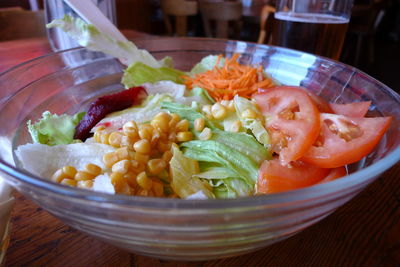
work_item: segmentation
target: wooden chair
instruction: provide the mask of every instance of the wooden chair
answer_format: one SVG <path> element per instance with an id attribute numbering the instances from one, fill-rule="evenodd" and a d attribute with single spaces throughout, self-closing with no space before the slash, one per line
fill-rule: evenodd
<path id="1" fill-rule="evenodd" d="M 198 11 L 197 5 L 197 1 L 173 0 L 161 0 L 161 8 L 163 13 L 164 21 L 167 31 L 168 35 L 173 35 L 174 33 L 170 18 L 172 15 L 175 19 L 175 34 L 178 36 L 187 36 L 187 22 L 188 16 L 196 15 Z"/>
<path id="2" fill-rule="evenodd" d="M 0 9 L 0 41 L 38 37 L 45 37 L 46 35 L 44 12 L 42 11 L 29 11 L 18 7 L 16 8 L 4 8 Z"/>
<path id="3" fill-rule="evenodd" d="M 260 31 L 257 43 L 262 44 L 264 43 L 271 44 L 272 40 L 272 33 L 274 20 L 273 16 L 276 11 L 275 7 L 274 7 L 270 5 L 264 5 L 261 12 L 260 21 Z"/>
<path id="4" fill-rule="evenodd" d="M 200 9 L 203 21 L 203 26 L 207 37 L 212 37 L 214 36 L 218 38 L 229 38 L 229 23 L 232 22 L 234 26 L 234 35 L 237 40 L 240 36 L 241 23 L 242 13 L 243 6 L 241 1 L 214 1 L 200 0 Z M 215 34 L 212 33 L 213 25 L 215 25 Z"/>

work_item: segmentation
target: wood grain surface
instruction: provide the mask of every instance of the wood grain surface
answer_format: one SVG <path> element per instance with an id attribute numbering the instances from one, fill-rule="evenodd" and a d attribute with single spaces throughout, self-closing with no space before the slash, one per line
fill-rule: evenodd
<path id="1" fill-rule="evenodd" d="M 6 257 L 6 266 L 136 266 L 145 267 L 162 266 L 169 267 L 176 266 L 180 267 L 189 266 L 246 266 L 400 266 L 400 163 L 399 162 L 356 197 L 323 220 L 300 233 L 284 241 L 243 256 L 203 262 L 179 262 L 165 261 L 128 253 L 86 235 L 66 225 L 38 206 L 16 192 L 16 203 L 12 215 L 12 223 L 13 227 L 10 245 Z M 0 43 L 0 71 L 37 56 L 51 51 L 46 39 L 30 39 L 26 40 L 5 42 Z"/>

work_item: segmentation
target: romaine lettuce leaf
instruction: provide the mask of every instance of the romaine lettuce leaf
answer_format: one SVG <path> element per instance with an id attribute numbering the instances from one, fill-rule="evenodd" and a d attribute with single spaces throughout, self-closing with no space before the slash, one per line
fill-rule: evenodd
<path id="1" fill-rule="evenodd" d="M 34 142 L 37 143 L 51 145 L 69 144 L 73 142 L 73 137 L 75 132 L 75 128 L 84 115 L 84 112 L 78 113 L 72 116 L 64 114 L 59 116 L 56 114 L 51 114 L 48 110 L 42 113 L 42 118 L 37 122 L 33 124 L 30 119 L 27 123 L 28 129 Z"/>
<path id="2" fill-rule="evenodd" d="M 82 46 L 94 51 L 100 51 L 117 58 L 124 64 L 128 66 L 136 62 L 140 62 L 154 68 L 167 67 L 172 67 L 172 58 L 167 57 L 159 61 L 154 58 L 147 50 L 139 49 L 131 42 L 124 42 L 116 40 L 110 36 L 101 32 L 94 26 L 85 22 L 79 18 L 75 18 L 69 15 L 65 15 L 62 19 L 57 19 L 46 25 L 47 28 L 57 27 L 61 29 Z"/>

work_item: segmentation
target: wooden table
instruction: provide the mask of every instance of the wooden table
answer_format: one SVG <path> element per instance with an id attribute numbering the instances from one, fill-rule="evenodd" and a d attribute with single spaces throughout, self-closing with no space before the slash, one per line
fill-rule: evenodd
<path id="1" fill-rule="evenodd" d="M 17 200 L 12 216 L 13 229 L 10 246 L 6 256 L 8 266 L 152 266 L 211 266 L 394 266 L 399 266 L 400 260 L 400 162 L 384 173 L 382 177 L 368 187 L 355 198 L 322 221 L 289 239 L 247 255 L 212 261 L 191 263 L 163 261 L 125 252 L 119 249 L 87 236 L 66 225 L 18 193 L 16 195 Z M 12 41 L 0 43 L 0 71 L 4 70 L 23 61 L 51 52 L 50 47 L 46 39 L 27 39 L 18 41 Z"/>

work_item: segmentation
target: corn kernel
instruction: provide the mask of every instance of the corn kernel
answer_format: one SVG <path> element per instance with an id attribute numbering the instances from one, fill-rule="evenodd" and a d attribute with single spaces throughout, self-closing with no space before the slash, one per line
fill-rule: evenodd
<path id="1" fill-rule="evenodd" d="M 61 184 L 70 186 L 74 187 L 78 184 L 77 183 L 75 180 L 71 179 L 63 179 L 61 182 Z"/>
<path id="2" fill-rule="evenodd" d="M 176 142 L 176 133 L 175 132 L 171 132 L 170 134 L 169 132 L 168 139 L 171 143 L 172 142 Z"/>
<path id="3" fill-rule="evenodd" d="M 170 130 L 174 128 L 175 128 L 176 125 L 181 119 L 179 115 L 175 113 L 172 113 L 171 116 L 171 118 L 169 122 L 169 128 Z"/>
<path id="4" fill-rule="evenodd" d="M 101 132 L 100 130 L 96 130 L 93 136 L 94 141 L 98 143 L 101 143 Z"/>
<path id="5" fill-rule="evenodd" d="M 73 178 L 77 172 L 76 168 L 72 166 L 65 166 L 62 168 L 62 172 L 66 175 L 65 176 L 69 178 Z"/>
<path id="6" fill-rule="evenodd" d="M 129 157 L 129 151 L 127 147 L 122 147 L 115 150 L 115 153 L 118 158 L 118 160 L 120 160 L 129 159 L 130 155 Z"/>
<path id="7" fill-rule="evenodd" d="M 170 115 L 164 112 L 160 112 L 154 117 L 151 123 L 152 126 L 162 132 L 168 132 L 169 128 L 169 124 L 171 117 Z"/>
<path id="8" fill-rule="evenodd" d="M 105 165 L 107 168 L 111 168 L 113 164 L 114 164 L 118 161 L 118 157 L 115 152 L 109 152 L 103 155 L 103 161 Z"/>
<path id="9" fill-rule="evenodd" d="M 95 178 L 95 176 L 85 171 L 78 171 L 75 176 L 74 179 L 77 181 L 87 180 L 91 180 Z"/>
<path id="10" fill-rule="evenodd" d="M 131 188 L 136 188 L 137 184 L 136 178 L 137 174 L 135 173 L 136 172 L 130 171 L 128 172 L 123 176 L 128 184 Z"/>
<path id="11" fill-rule="evenodd" d="M 162 152 L 169 151 L 171 147 L 171 143 L 170 141 L 166 142 L 159 141 L 157 144 L 157 147 L 158 151 Z"/>
<path id="12" fill-rule="evenodd" d="M 176 126 L 175 129 L 178 132 L 185 132 L 189 130 L 189 125 L 190 125 L 188 120 L 184 119 L 180 121 L 179 121 Z"/>
<path id="13" fill-rule="evenodd" d="M 193 135 L 192 132 L 188 131 L 183 131 L 185 132 L 179 132 L 177 133 L 177 137 L 176 137 L 178 142 L 184 142 L 189 141 L 193 139 Z"/>
<path id="14" fill-rule="evenodd" d="M 242 124 L 240 120 L 237 120 L 231 125 L 230 130 L 232 132 L 239 132 L 242 126 Z"/>
<path id="15" fill-rule="evenodd" d="M 100 167 L 95 164 L 92 164 L 90 163 L 85 166 L 85 170 L 84 171 L 95 177 L 99 175 L 102 171 L 101 167 Z"/>
<path id="16" fill-rule="evenodd" d="M 169 149 L 167 152 L 166 150 L 162 156 L 162 159 L 167 163 L 169 163 L 173 155 L 171 151 Z"/>
<path id="17" fill-rule="evenodd" d="M 122 191 L 127 183 L 125 179 L 121 173 L 117 172 L 112 172 L 114 173 L 111 173 L 110 177 L 112 185 L 113 185 L 116 192 L 119 193 Z"/>
<path id="18" fill-rule="evenodd" d="M 215 103 L 211 108 L 211 111 L 212 115 L 214 118 L 219 120 L 225 118 L 226 114 L 227 116 L 227 111 L 225 107 L 219 103 Z"/>
<path id="19" fill-rule="evenodd" d="M 149 155 L 144 154 L 140 153 L 136 153 L 135 156 L 135 158 L 134 158 L 137 162 L 145 164 L 147 164 L 147 163 L 149 159 Z"/>
<path id="20" fill-rule="evenodd" d="M 135 151 L 144 154 L 149 154 L 151 150 L 151 145 L 149 141 L 150 140 L 145 139 L 141 139 L 135 143 L 133 147 Z"/>
<path id="21" fill-rule="evenodd" d="M 137 175 L 136 179 L 139 186 L 146 190 L 150 190 L 152 187 L 152 180 L 148 178 L 145 172 L 142 172 Z"/>
<path id="22" fill-rule="evenodd" d="M 122 129 L 124 134 L 128 137 L 136 139 L 139 137 L 138 132 L 138 127 L 135 121 L 129 121 L 124 124 Z"/>
<path id="23" fill-rule="evenodd" d="M 164 160 L 160 159 L 152 159 L 147 162 L 147 170 L 148 170 L 150 174 L 156 175 L 158 174 L 165 169 L 167 164 L 166 163 Z"/>
<path id="24" fill-rule="evenodd" d="M 109 144 L 114 147 L 120 147 L 123 134 L 119 132 L 113 132 L 109 134 L 108 140 Z"/>
<path id="25" fill-rule="evenodd" d="M 209 140 L 212 136 L 212 132 L 210 128 L 206 127 L 205 127 L 201 133 L 200 133 L 198 138 L 201 140 Z"/>
<path id="26" fill-rule="evenodd" d="M 198 118 L 194 120 L 194 128 L 195 130 L 200 132 L 201 131 L 204 129 L 205 125 L 205 120 L 202 118 Z"/>
<path id="27" fill-rule="evenodd" d="M 131 166 L 131 164 L 129 160 L 126 159 L 124 160 L 119 161 L 112 166 L 112 172 L 118 172 L 123 174 L 127 173 L 129 169 Z"/>
<path id="28" fill-rule="evenodd" d="M 164 195 L 164 188 L 163 184 L 157 181 L 153 181 L 153 183 L 152 190 L 155 196 L 158 197 L 163 197 Z"/>
<path id="29" fill-rule="evenodd" d="M 105 144 L 109 144 L 109 135 L 111 134 L 107 133 L 101 133 L 100 136 L 100 143 Z"/>
<path id="30" fill-rule="evenodd" d="M 81 181 L 78 181 L 77 183 L 77 187 L 80 188 L 85 189 L 89 189 L 93 187 L 93 181 L 91 180 L 85 180 Z"/>
<path id="31" fill-rule="evenodd" d="M 64 173 L 62 169 L 59 169 L 52 175 L 51 180 L 51 181 L 59 183 L 64 179 L 67 178 L 71 178 L 69 177 Z"/>
<path id="32" fill-rule="evenodd" d="M 212 116 L 212 112 L 211 109 L 212 111 L 212 106 L 210 105 L 204 105 L 202 108 L 202 112 L 208 117 Z"/>
<path id="33" fill-rule="evenodd" d="M 242 112 L 241 117 L 249 119 L 256 119 L 258 117 L 256 112 L 254 110 L 250 109 L 246 109 L 246 110 Z"/>
<path id="34" fill-rule="evenodd" d="M 152 139 L 153 131 L 154 129 L 152 125 L 148 124 L 144 124 L 142 125 L 141 125 L 138 132 L 141 139 L 146 139 L 150 141 Z"/>

